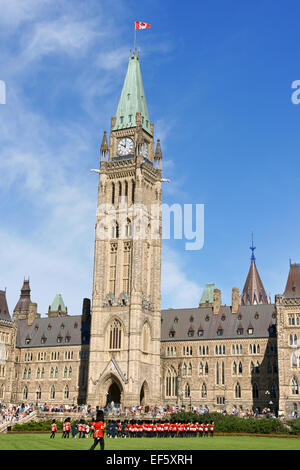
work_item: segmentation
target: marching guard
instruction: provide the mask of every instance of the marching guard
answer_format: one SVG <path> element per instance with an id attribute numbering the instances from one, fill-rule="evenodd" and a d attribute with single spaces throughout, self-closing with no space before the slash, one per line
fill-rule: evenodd
<path id="1" fill-rule="evenodd" d="M 105 426 L 104 421 L 104 414 L 102 410 L 97 410 L 97 412 L 96 421 L 92 423 L 94 430 L 94 442 L 90 449 L 90 450 L 94 450 L 96 446 L 100 443 L 100 449 L 104 451 L 104 430 Z"/>

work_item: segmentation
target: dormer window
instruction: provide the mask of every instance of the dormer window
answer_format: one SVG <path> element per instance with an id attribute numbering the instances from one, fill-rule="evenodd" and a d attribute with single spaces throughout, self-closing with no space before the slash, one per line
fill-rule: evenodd
<path id="1" fill-rule="evenodd" d="M 35 325 L 35 331 L 38 331 L 39 327 L 38 325 Z"/>
<path id="2" fill-rule="evenodd" d="M 76 329 L 78 327 L 78 323 L 75 323 L 74 325 L 74 329 Z"/>
<path id="3" fill-rule="evenodd" d="M 220 327 L 217 331 L 217 335 L 220 336 L 224 335 L 223 334 L 223 329 L 221 328 Z"/>
<path id="4" fill-rule="evenodd" d="M 61 343 L 62 342 L 62 338 L 63 337 L 59 336 L 57 338 L 57 343 Z"/>
<path id="5" fill-rule="evenodd" d="M 171 338 L 175 337 L 175 330 L 173 329 L 172 328 L 169 332 L 169 337 Z"/>
<path id="6" fill-rule="evenodd" d="M 193 337 L 194 335 L 194 330 L 193 329 L 189 329 L 188 334 L 189 337 Z"/>
<path id="7" fill-rule="evenodd" d="M 31 340 L 31 339 L 28 335 L 25 340 L 25 344 L 30 344 Z"/>
<path id="8" fill-rule="evenodd" d="M 70 343 L 71 338 L 72 337 L 68 335 L 68 336 L 65 337 L 65 341 L 66 343 Z"/>
<path id="9" fill-rule="evenodd" d="M 253 329 L 252 327 L 249 327 L 247 331 L 248 334 L 251 335 L 252 335 L 254 330 Z"/>
<path id="10" fill-rule="evenodd" d="M 43 335 L 41 339 L 41 343 L 44 344 L 46 343 L 47 339 L 44 335 Z"/>
<path id="11" fill-rule="evenodd" d="M 61 327 L 61 329 L 64 329 L 65 326 L 62 322 Z"/>
<path id="12" fill-rule="evenodd" d="M 243 328 L 241 327 L 240 326 L 237 330 L 237 334 L 240 335 L 244 334 L 243 333 Z"/>
<path id="13" fill-rule="evenodd" d="M 203 329 L 199 329 L 198 332 L 198 336 L 201 337 L 202 337 L 204 332 Z"/>

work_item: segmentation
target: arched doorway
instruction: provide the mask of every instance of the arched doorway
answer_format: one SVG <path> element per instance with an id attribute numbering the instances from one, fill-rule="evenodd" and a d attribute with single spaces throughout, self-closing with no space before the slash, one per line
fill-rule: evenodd
<path id="1" fill-rule="evenodd" d="M 106 406 L 112 403 L 113 401 L 114 405 L 120 405 L 121 401 L 121 392 L 118 386 L 114 381 L 110 386 L 107 393 L 107 399 Z"/>
<path id="2" fill-rule="evenodd" d="M 148 385 L 146 381 L 145 380 L 141 388 L 140 395 L 140 405 L 143 406 L 148 405 L 149 393 L 149 389 Z"/>

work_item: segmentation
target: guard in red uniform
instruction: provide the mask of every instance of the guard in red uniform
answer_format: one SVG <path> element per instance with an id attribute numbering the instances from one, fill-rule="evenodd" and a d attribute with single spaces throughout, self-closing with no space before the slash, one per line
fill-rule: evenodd
<path id="1" fill-rule="evenodd" d="M 70 418 L 67 418 L 66 427 L 66 438 L 69 438 L 70 433 L 71 429 Z"/>
<path id="2" fill-rule="evenodd" d="M 55 435 L 57 431 L 55 420 L 55 419 L 52 420 L 51 429 L 51 433 L 50 438 L 55 438 Z"/>
<path id="3" fill-rule="evenodd" d="M 63 427 L 62 438 L 65 438 L 66 436 L 66 419 L 63 424 Z"/>
<path id="4" fill-rule="evenodd" d="M 214 428 L 215 426 L 213 421 L 211 421 L 210 426 L 210 434 L 212 438 L 214 434 Z"/>
<path id="5" fill-rule="evenodd" d="M 199 433 L 199 437 L 203 437 L 203 428 L 204 430 L 203 425 L 201 422 L 198 426 Z"/>
<path id="6" fill-rule="evenodd" d="M 102 410 L 97 410 L 97 413 L 96 422 L 93 423 L 94 427 L 94 442 L 90 449 L 90 450 L 94 450 L 98 443 L 100 443 L 100 449 L 104 451 L 104 430 L 105 426 L 104 421 L 104 414 Z"/>
<path id="7" fill-rule="evenodd" d="M 207 437 L 208 437 L 209 428 L 208 423 L 205 423 L 204 426 L 204 436 Z"/>

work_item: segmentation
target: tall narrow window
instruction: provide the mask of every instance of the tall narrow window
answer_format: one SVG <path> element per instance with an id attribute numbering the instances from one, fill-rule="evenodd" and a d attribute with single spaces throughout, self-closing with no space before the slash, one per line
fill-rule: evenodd
<path id="1" fill-rule="evenodd" d="M 115 294 L 116 284 L 116 275 L 117 255 L 117 245 L 116 243 L 112 243 L 111 245 L 110 262 L 110 285 L 109 287 L 110 293 Z"/>
<path id="2" fill-rule="evenodd" d="M 134 204 L 135 200 L 135 183 L 136 182 L 132 181 L 132 199 L 131 197 L 132 201 L 132 204 Z"/>
<path id="3" fill-rule="evenodd" d="M 219 384 L 219 364 L 217 361 L 216 366 L 216 384 Z"/>
<path id="4" fill-rule="evenodd" d="M 111 324 L 109 330 L 109 349 L 115 350 L 116 349 L 121 349 L 122 331 L 121 323 L 117 320 L 114 320 Z"/>
<path id="5" fill-rule="evenodd" d="M 115 185 L 116 184 L 112 183 L 112 204 L 115 204 Z"/>
<path id="6" fill-rule="evenodd" d="M 298 383 L 297 378 L 295 377 L 293 377 L 291 387 L 292 394 L 295 395 L 295 394 L 297 395 L 299 394 Z"/>
<path id="7" fill-rule="evenodd" d="M 241 398 L 241 388 L 239 383 L 237 383 L 235 389 L 235 398 Z"/>
<path id="8" fill-rule="evenodd" d="M 124 242 L 123 263 L 123 292 L 128 293 L 129 293 L 129 286 L 130 270 L 131 250 L 131 246 L 130 242 Z"/>

